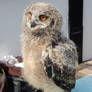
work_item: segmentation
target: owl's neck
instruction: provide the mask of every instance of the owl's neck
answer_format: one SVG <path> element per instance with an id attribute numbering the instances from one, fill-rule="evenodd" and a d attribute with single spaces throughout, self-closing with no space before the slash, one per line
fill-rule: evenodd
<path id="1" fill-rule="evenodd" d="M 25 28 L 25 31 L 23 33 L 24 36 L 23 36 L 26 42 L 31 43 L 33 41 L 40 44 L 47 43 L 48 43 L 48 44 L 52 42 L 56 43 L 60 41 L 61 39 L 61 32 L 54 30 L 39 30 L 33 31 L 29 30 L 26 26 Z M 28 39 L 25 39 L 26 38 Z"/>
<path id="2" fill-rule="evenodd" d="M 31 33 L 29 35 L 29 33 L 25 36 L 28 36 L 28 38 L 34 40 L 35 41 L 39 40 L 37 41 L 43 42 L 44 41 L 45 42 L 58 41 L 61 39 L 61 33 L 59 32 L 52 34 L 46 34 L 44 31 L 43 33 L 39 32 L 35 33 L 37 32 L 35 32 Z"/>

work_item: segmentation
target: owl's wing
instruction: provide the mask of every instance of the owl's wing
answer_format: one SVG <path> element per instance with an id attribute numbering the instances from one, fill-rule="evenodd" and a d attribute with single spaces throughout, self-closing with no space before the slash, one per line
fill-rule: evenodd
<path id="1" fill-rule="evenodd" d="M 75 87 L 75 83 L 76 77 L 75 79 L 76 74 L 76 71 L 78 63 L 78 59 L 76 50 L 75 46 L 74 46 L 71 44 L 66 43 L 64 44 L 59 45 L 59 43 L 56 47 L 52 48 L 54 47 L 51 47 L 47 49 L 46 50 L 43 54 L 43 61 L 42 61 L 44 65 L 44 69 L 46 73 L 47 76 L 51 79 L 52 79 L 53 82 L 58 86 L 66 90 L 70 90 Z"/>

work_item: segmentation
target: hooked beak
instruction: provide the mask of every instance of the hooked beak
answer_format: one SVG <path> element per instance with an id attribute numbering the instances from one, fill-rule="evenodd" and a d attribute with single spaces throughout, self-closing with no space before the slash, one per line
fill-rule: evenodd
<path id="1" fill-rule="evenodd" d="M 33 20 L 31 23 L 31 28 L 35 27 L 36 25 L 36 24 Z"/>

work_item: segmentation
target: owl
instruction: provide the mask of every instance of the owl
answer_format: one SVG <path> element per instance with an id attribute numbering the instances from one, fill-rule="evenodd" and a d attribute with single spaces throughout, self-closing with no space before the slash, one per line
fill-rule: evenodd
<path id="1" fill-rule="evenodd" d="M 62 33 L 61 29 L 62 27 L 62 23 L 63 19 L 61 14 L 58 9 L 57 9 L 53 6 L 47 3 L 43 2 L 35 2 L 33 3 L 27 7 L 24 13 L 23 20 L 23 25 L 22 23 L 23 30 L 21 36 L 22 50 L 24 65 L 23 74 L 24 78 L 29 84 L 34 86 L 35 88 L 44 90 L 46 92 L 70 92 L 72 88 L 76 87 L 75 86 L 76 75 L 76 71 L 78 63 L 78 58 L 75 44 L 69 39 L 65 37 Z"/>

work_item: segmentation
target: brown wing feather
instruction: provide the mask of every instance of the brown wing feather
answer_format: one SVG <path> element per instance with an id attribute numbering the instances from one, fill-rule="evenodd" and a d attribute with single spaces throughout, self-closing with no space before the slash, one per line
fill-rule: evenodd
<path id="1" fill-rule="evenodd" d="M 78 59 L 76 49 L 77 48 L 73 47 L 73 45 L 66 43 L 64 45 L 64 43 L 60 45 L 58 44 L 54 49 L 53 47 L 46 50 L 46 55 L 48 56 L 45 56 L 44 63 L 44 68 L 47 75 L 50 79 L 52 79 L 55 84 L 60 87 L 66 90 L 72 90 L 70 89 L 74 88 L 75 84 L 75 79 L 77 64 Z"/>

